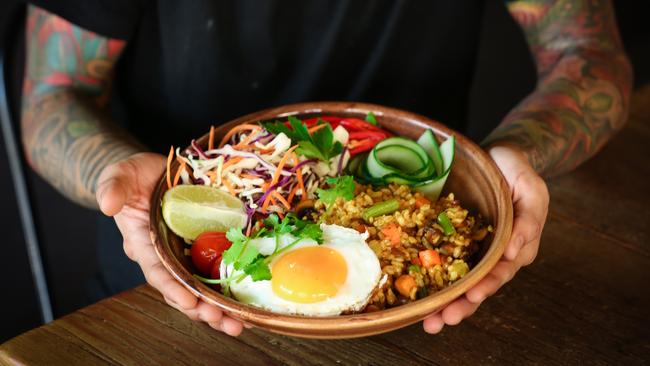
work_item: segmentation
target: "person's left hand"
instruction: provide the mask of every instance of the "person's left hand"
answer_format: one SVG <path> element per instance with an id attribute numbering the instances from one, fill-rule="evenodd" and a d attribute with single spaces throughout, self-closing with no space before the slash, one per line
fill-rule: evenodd
<path id="1" fill-rule="evenodd" d="M 547 216 L 549 200 L 549 194 L 545 182 L 534 170 L 523 153 L 513 148 L 498 146 L 490 149 L 489 153 L 502 172 L 510 188 L 514 209 L 514 220 L 511 238 L 507 245 L 503 256 L 490 273 L 461 297 L 457 299 L 423 321 L 424 330 L 428 333 L 439 333 L 445 325 L 455 325 L 474 313 L 483 301 L 511 279 L 521 267 L 531 264 L 537 255 L 542 231 Z"/>

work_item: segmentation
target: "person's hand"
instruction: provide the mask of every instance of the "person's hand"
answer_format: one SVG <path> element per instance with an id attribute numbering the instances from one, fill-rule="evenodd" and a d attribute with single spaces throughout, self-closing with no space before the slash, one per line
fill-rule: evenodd
<path id="1" fill-rule="evenodd" d="M 502 172 L 510 188 L 514 209 L 514 222 L 511 238 L 507 245 L 503 256 L 491 272 L 463 296 L 449 304 L 440 311 L 425 319 L 423 323 L 424 330 L 429 333 L 439 333 L 445 325 L 456 325 L 466 318 L 473 314 L 483 301 L 511 279 L 521 267 L 531 264 L 537 255 L 542 230 L 547 216 L 549 200 L 549 194 L 545 183 L 530 165 L 524 154 L 512 148 L 498 146 L 490 149 L 489 153 Z"/>
<path id="2" fill-rule="evenodd" d="M 150 196 L 165 167 L 165 160 L 163 156 L 151 153 L 140 153 L 106 167 L 102 172 L 98 180 L 96 196 L 101 211 L 108 216 L 113 216 L 124 240 L 124 251 L 129 258 L 139 264 L 145 276 L 147 282 L 161 293 L 168 304 L 182 312 L 192 319 L 206 322 L 212 327 L 234 336 L 239 335 L 242 330 L 242 323 L 226 316 L 216 307 L 200 300 L 175 280 L 162 264 L 155 251 L 149 235 L 149 226 Z"/>

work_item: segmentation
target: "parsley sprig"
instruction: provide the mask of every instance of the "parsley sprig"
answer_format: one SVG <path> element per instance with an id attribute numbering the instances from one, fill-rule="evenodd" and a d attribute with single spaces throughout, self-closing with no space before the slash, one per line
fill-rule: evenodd
<path id="1" fill-rule="evenodd" d="M 224 264 L 228 265 L 232 264 L 235 270 L 243 270 L 239 275 L 221 279 L 210 279 L 194 275 L 198 279 L 205 283 L 226 285 L 232 282 L 239 282 L 249 275 L 253 281 L 270 280 L 272 276 L 269 265 L 272 260 L 292 247 L 303 239 L 310 238 L 321 244 L 323 234 L 318 224 L 305 220 L 301 220 L 294 213 L 290 213 L 281 221 L 276 214 L 272 214 L 263 221 L 264 227 L 249 237 L 243 234 L 242 229 L 232 228 L 225 235 L 232 243 L 231 247 L 223 253 L 222 259 Z M 256 246 L 250 244 L 251 239 L 273 237 L 276 241 L 276 246 L 272 254 L 265 256 L 260 254 Z M 279 248 L 280 236 L 288 233 L 292 234 L 296 239 L 283 248 Z"/>
<path id="2" fill-rule="evenodd" d="M 290 128 L 280 121 L 270 122 L 263 123 L 263 127 L 268 131 L 275 134 L 283 133 L 292 140 L 292 144 L 298 144 L 296 151 L 297 154 L 302 155 L 308 158 L 314 158 L 328 162 L 331 158 L 340 154 L 343 150 L 343 146 L 339 141 L 335 141 L 332 128 L 330 124 L 322 120 L 318 120 L 317 125 L 325 124 L 325 126 L 316 131 L 311 135 L 303 122 L 295 117 L 288 117 Z"/>

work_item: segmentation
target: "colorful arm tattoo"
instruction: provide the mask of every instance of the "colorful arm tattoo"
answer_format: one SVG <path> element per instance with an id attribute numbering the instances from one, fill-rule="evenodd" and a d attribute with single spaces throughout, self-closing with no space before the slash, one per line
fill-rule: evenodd
<path id="1" fill-rule="evenodd" d="M 525 152 L 534 168 L 544 176 L 553 176 L 573 169 L 596 153 L 624 124 L 627 119 L 632 81 L 632 70 L 621 44 L 612 7 L 609 0 L 522 0 L 508 2 L 508 10 L 523 29 L 537 66 L 538 82 L 535 91 L 519 104 L 489 136 L 484 142 L 484 146 L 499 145 L 515 146 Z"/>
<path id="2" fill-rule="evenodd" d="M 23 87 L 22 136 L 27 158 L 31 166 L 58 190 L 69 198 L 88 207 L 96 208 L 95 189 L 97 179 L 103 168 L 109 164 L 142 150 L 125 132 L 120 130 L 106 118 L 105 107 L 109 95 L 112 69 L 125 45 L 124 41 L 108 39 L 82 29 L 61 18 L 31 5 L 28 11 L 26 30 L 27 59 Z"/>

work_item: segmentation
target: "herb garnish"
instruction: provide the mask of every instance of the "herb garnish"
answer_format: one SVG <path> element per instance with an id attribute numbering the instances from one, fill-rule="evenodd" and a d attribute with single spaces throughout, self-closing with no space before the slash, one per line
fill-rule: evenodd
<path id="1" fill-rule="evenodd" d="M 294 213 L 290 213 L 281 221 L 276 214 L 272 214 L 263 221 L 264 227 L 249 237 L 243 234 L 241 229 L 231 228 L 225 235 L 232 243 L 231 247 L 223 253 L 222 259 L 224 264 L 228 265 L 232 264 L 236 270 L 243 270 L 241 274 L 223 279 L 210 279 L 194 275 L 198 279 L 205 283 L 225 285 L 233 281 L 239 282 L 249 275 L 253 281 L 270 280 L 272 276 L 269 266 L 272 259 L 291 248 L 301 240 L 309 238 L 320 244 L 322 243 L 322 230 L 318 224 L 305 220 L 301 220 Z M 267 256 L 260 254 L 256 247 L 250 244 L 250 240 L 265 237 L 275 237 L 276 245 L 274 252 Z M 296 239 L 281 249 L 279 247 L 279 239 L 282 234 L 292 234 Z"/>
<path id="2" fill-rule="evenodd" d="M 311 135 L 303 122 L 292 116 L 288 117 L 291 128 L 279 121 L 263 123 L 263 127 L 268 131 L 275 134 L 283 133 L 292 140 L 292 144 L 298 144 L 296 151 L 297 154 L 302 155 L 308 158 L 316 158 L 320 160 L 328 162 L 333 157 L 338 155 L 342 152 L 343 148 L 342 144 L 338 141 L 334 141 L 333 131 L 330 124 L 319 119 L 317 125 L 325 124 L 325 126 L 319 129 Z"/>
<path id="3" fill-rule="evenodd" d="M 330 206 L 335 202 L 337 197 L 341 197 L 346 200 L 351 200 L 354 196 L 355 185 L 353 177 L 348 175 L 333 177 L 328 177 L 325 182 L 333 188 L 327 189 L 318 189 L 317 192 L 319 199 L 327 205 Z"/>
<path id="4" fill-rule="evenodd" d="M 368 112 L 368 113 L 365 118 L 365 121 L 375 126 L 378 126 L 378 121 L 377 123 L 376 117 L 373 112 Z"/>

